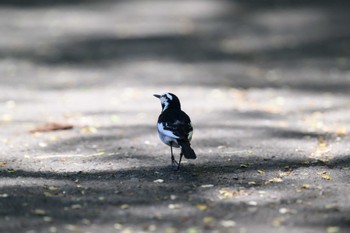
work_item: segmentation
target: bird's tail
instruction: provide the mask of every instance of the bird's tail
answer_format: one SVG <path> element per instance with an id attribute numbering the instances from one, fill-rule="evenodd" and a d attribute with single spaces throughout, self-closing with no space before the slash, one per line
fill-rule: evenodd
<path id="1" fill-rule="evenodd" d="M 180 147 L 181 145 L 181 152 L 187 160 L 188 159 L 196 159 L 196 155 L 194 151 L 191 147 L 189 142 L 187 141 L 181 141 L 182 142 L 179 142 Z"/>

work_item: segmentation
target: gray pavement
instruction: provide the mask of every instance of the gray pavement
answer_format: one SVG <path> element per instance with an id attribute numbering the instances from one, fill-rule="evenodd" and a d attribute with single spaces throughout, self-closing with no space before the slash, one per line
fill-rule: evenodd
<path id="1" fill-rule="evenodd" d="M 0 232 L 50 233 L 61 232 L 157 232 L 168 233 L 231 232 L 244 233 L 267 232 L 344 233 L 350 231 L 350 164 L 349 160 L 350 102 L 348 95 L 350 88 L 350 4 L 346 1 L 252 1 L 195 0 L 101 1 L 45 1 L 41 0 L 13 1 L 0 1 L 0 167 Z M 161 109 L 159 101 L 151 95 L 167 91 L 177 94 L 185 111 L 190 115 L 195 129 L 192 144 L 198 156 L 196 161 L 185 161 L 181 170 L 177 172 L 171 170 L 169 149 L 158 140 L 155 124 Z M 74 129 L 32 133 L 28 131 L 48 122 L 72 124 Z"/>

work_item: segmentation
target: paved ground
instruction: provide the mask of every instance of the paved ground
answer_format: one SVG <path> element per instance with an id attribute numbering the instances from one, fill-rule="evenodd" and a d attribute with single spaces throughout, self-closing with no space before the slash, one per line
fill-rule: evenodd
<path id="1" fill-rule="evenodd" d="M 350 101 L 348 95 L 350 88 L 350 4 L 346 1 L 286 1 L 220 0 L 88 1 L 0 0 L 0 149 L 0 232 L 51 232 L 167 232 L 234 232 L 243 233 L 266 232 L 344 233 L 350 231 L 350 163 L 349 159 Z M 193 146 L 198 155 L 198 160 L 186 162 L 180 172 L 171 171 L 169 149 L 159 142 L 154 125 L 160 111 L 160 104 L 151 94 L 166 92 L 176 93 L 182 101 L 183 108 L 191 117 L 195 128 Z M 48 122 L 72 123 L 74 129 L 39 133 L 28 133 L 33 128 Z"/>

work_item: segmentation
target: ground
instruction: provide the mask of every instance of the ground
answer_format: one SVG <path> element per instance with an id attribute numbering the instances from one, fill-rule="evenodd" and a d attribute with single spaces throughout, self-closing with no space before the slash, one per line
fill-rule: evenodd
<path id="1" fill-rule="evenodd" d="M 164 232 L 168 233 L 227 232 L 247 233 L 264 232 L 346 233 L 350 231 L 350 150 L 349 146 L 350 114 L 350 59 L 349 2 L 345 1 L 207 0 L 87 1 L 0 0 L 0 150 L 0 232 L 50 233 L 61 232 Z M 183 109 L 191 117 L 194 128 L 192 145 L 198 156 L 197 160 L 185 161 L 180 171 L 171 170 L 170 149 L 159 141 L 156 130 L 156 121 L 161 109 L 159 101 L 152 95 L 173 92 L 180 98 Z M 51 122 L 69 125 L 71 129 L 42 132 L 37 128 Z"/>

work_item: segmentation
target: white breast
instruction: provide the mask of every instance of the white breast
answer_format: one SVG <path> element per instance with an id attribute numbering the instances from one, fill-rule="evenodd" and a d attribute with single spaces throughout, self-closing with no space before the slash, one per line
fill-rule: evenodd
<path id="1" fill-rule="evenodd" d="M 173 134 L 171 131 L 164 129 L 164 127 L 162 123 L 158 123 L 157 126 L 159 136 L 162 142 L 170 146 L 171 143 L 174 147 L 179 147 L 177 140 L 179 137 Z"/>

